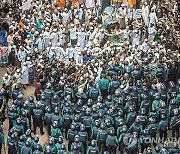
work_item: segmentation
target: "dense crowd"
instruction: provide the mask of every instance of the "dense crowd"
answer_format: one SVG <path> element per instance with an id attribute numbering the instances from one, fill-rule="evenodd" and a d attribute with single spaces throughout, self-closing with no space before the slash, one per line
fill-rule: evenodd
<path id="1" fill-rule="evenodd" d="M 14 0 L 4 1 L 0 2 L 0 65 L 6 68 L 6 73 L 2 80 L 2 87 L 0 91 L 0 119 L 1 123 L 0 130 L 0 154 L 6 145 L 8 154 L 84 154 L 97 154 L 101 153 L 108 154 L 122 153 L 135 154 L 141 153 L 152 154 L 180 154 L 179 142 L 180 96 L 180 79 L 179 26 L 180 6 L 178 1 L 143 1 L 136 5 L 136 1 L 108 0 L 75 0 L 69 1 L 61 0 L 57 1 L 43 0 L 24 0 L 18 1 Z M 37 127 L 41 128 L 39 135 L 44 135 L 45 129 L 49 138 L 45 145 L 41 145 L 36 134 Z M 30 85 L 35 87 L 34 96 L 23 97 Z M 7 137 L 5 139 L 3 124 L 5 120 L 9 121 Z M 170 140 L 175 141 L 170 145 Z M 161 143 L 156 140 L 160 139 Z"/>

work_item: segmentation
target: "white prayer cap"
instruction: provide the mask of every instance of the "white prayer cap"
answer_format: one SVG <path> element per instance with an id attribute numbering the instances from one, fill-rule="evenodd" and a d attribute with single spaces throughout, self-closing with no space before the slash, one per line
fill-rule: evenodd
<path id="1" fill-rule="evenodd" d="M 48 26 L 47 28 L 46 26 L 45 30 L 49 30 Z"/>
<path id="2" fill-rule="evenodd" d="M 93 40 L 92 36 L 91 38 L 90 36 L 89 40 Z"/>
<path id="3" fill-rule="evenodd" d="M 90 27 L 91 31 L 93 28 L 94 27 Z"/>
<path id="4" fill-rule="evenodd" d="M 90 8 L 93 8 L 95 6 L 91 5 Z"/>
<path id="5" fill-rule="evenodd" d="M 88 49 L 87 54 L 90 54 L 90 51 Z"/>
<path id="6" fill-rule="evenodd" d="M 35 34 L 38 35 L 39 33 L 40 32 L 36 31 Z"/>
<path id="7" fill-rule="evenodd" d="M 24 61 L 23 65 L 27 65 L 26 61 L 25 63 Z"/>
<path id="8" fill-rule="evenodd" d="M 16 72 L 19 73 L 20 71 L 20 69 L 17 69 Z"/>
<path id="9" fill-rule="evenodd" d="M 55 50 L 55 47 L 50 48 L 53 50 Z"/>
<path id="10" fill-rule="evenodd" d="M 74 24 L 71 24 L 71 27 L 74 27 Z"/>
<path id="11" fill-rule="evenodd" d="M 57 46 L 61 46 L 61 43 L 58 43 Z"/>
<path id="12" fill-rule="evenodd" d="M 6 72 L 4 76 L 7 77 L 8 77 L 8 74 Z"/>
<path id="13" fill-rule="evenodd" d="M 101 29 L 100 28 L 100 32 L 103 32 L 105 30 Z"/>
<path id="14" fill-rule="evenodd" d="M 125 7 L 125 4 L 121 4 L 121 7 Z"/>
<path id="15" fill-rule="evenodd" d="M 64 11 L 68 11 L 66 7 L 64 10 Z"/>
<path id="16" fill-rule="evenodd" d="M 50 45 L 53 43 L 49 42 L 49 46 Z"/>
<path id="17" fill-rule="evenodd" d="M 53 32 L 56 32 L 56 29 L 53 29 Z"/>
<path id="18" fill-rule="evenodd" d="M 34 51 L 37 52 L 38 50 L 39 49 L 35 48 Z"/>
<path id="19" fill-rule="evenodd" d="M 79 18 L 78 14 L 77 16 L 76 14 L 75 18 Z"/>
<path id="20" fill-rule="evenodd" d="M 80 47 L 80 45 L 81 44 L 77 43 L 77 46 Z"/>
<path id="21" fill-rule="evenodd" d="M 34 27 L 33 29 L 32 27 L 31 31 L 35 31 Z"/>
<path id="22" fill-rule="evenodd" d="M 149 40 L 147 39 L 143 40 L 146 42 Z"/>
<path id="23" fill-rule="evenodd" d="M 20 46 L 20 49 L 23 49 L 23 46 Z"/>
<path id="24" fill-rule="evenodd" d="M 15 24 L 15 21 L 12 21 L 12 24 Z"/>
<path id="25" fill-rule="evenodd" d="M 143 4 L 148 5 L 148 3 L 146 2 Z"/>
<path id="26" fill-rule="evenodd" d="M 62 8 L 59 7 L 56 9 L 60 10 Z"/>
<path id="27" fill-rule="evenodd" d="M 43 61 L 43 59 L 40 59 L 40 63 L 44 62 Z"/>
<path id="28" fill-rule="evenodd" d="M 27 60 L 30 60 L 32 58 L 28 57 L 27 56 Z"/>
<path id="29" fill-rule="evenodd" d="M 71 43 L 68 43 L 68 47 L 71 47 Z"/>
<path id="30" fill-rule="evenodd" d="M 43 37 L 43 34 L 40 34 L 40 37 Z"/>
<path id="31" fill-rule="evenodd" d="M 44 57 L 41 55 L 39 55 L 39 59 L 42 59 Z"/>
<path id="32" fill-rule="evenodd" d="M 50 8 L 52 6 L 48 5 L 47 4 L 47 8 Z"/>
<path id="33" fill-rule="evenodd" d="M 81 55 L 81 52 L 78 52 L 78 55 Z"/>

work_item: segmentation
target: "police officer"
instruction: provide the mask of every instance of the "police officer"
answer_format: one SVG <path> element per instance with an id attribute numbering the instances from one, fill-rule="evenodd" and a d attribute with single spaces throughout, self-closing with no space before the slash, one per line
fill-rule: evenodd
<path id="1" fill-rule="evenodd" d="M 21 120 L 19 117 L 16 121 L 16 124 L 14 124 L 14 127 L 19 137 L 20 136 L 23 134 L 24 134 L 24 129 L 22 125 Z"/>
<path id="2" fill-rule="evenodd" d="M 60 128 L 62 128 L 62 118 L 59 114 L 59 109 L 57 108 L 56 107 L 53 115 L 52 114 L 52 119 L 51 119 L 53 124 L 54 121 L 57 121 L 59 129 Z"/>
<path id="3" fill-rule="evenodd" d="M 22 134 L 19 138 L 17 145 L 18 149 L 19 154 L 20 153 L 22 148 L 25 144 L 24 141 L 25 143 L 25 139 L 23 135 Z"/>
<path id="4" fill-rule="evenodd" d="M 167 115 L 162 114 L 161 117 L 161 119 L 158 126 L 158 129 L 160 133 L 160 137 L 162 140 L 163 136 L 166 141 L 167 136 L 168 124 L 168 120 L 166 116 Z"/>
<path id="5" fill-rule="evenodd" d="M 26 110 L 24 111 L 22 111 L 21 118 L 21 123 L 23 127 L 24 131 L 25 133 L 27 129 L 30 129 L 30 124 L 28 116 L 27 118 L 27 114 Z"/>
<path id="6" fill-rule="evenodd" d="M 52 136 L 49 140 L 47 145 L 45 145 L 44 150 L 44 154 L 49 154 L 49 151 L 51 151 L 51 154 L 56 154 L 57 152 L 57 151 L 56 147 L 54 143 L 54 139 Z"/>
<path id="7" fill-rule="evenodd" d="M 81 143 L 78 135 L 76 135 L 74 141 L 71 146 L 71 150 L 73 150 L 73 147 L 76 146 L 77 148 L 77 152 L 83 153 L 84 151 L 83 145 L 82 142 Z"/>
<path id="8" fill-rule="evenodd" d="M 8 154 L 16 154 L 17 152 L 17 146 L 16 135 L 14 134 L 12 134 L 7 144 L 8 146 Z"/>
<path id="9" fill-rule="evenodd" d="M 64 154 L 68 153 L 68 149 L 67 151 L 66 146 L 63 142 L 61 146 L 62 147 L 58 150 L 58 154 Z"/>
<path id="10" fill-rule="evenodd" d="M 79 133 L 78 131 L 79 141 L 82 142 L 84 150 L 85 149 L 86 150 L 88 138 L 88 134 L 86 130 L 85 129 L 85 125 L 83 124 L 81 124 L 80 129 Z"/>
<path id="11" fill-rule="evenodd" d="M 106 130 L 106 127 L 104 123 L 101 123 L 100 128 L 97 135 L 98 146 L 100 151 L 101 151 L 101 148 L 103 153 L 106 149 L 106 141 L 108 134 Z"/>
<path id="12" fill-rule="evenodd" d="M 39 137 L 37 136 L 36 135 L 32 141 L 32 148 L 34 152 L 36 148 L 39 143 Z"/>
<path id="13" fill-rule="evenodd" d="M 116 154 L 116 149 L 118 145 L 118 140 L 117 136 L 116 136 L 114 131 L 112 129 L 107 137 L 106 141 L 106 145 L 109 153 L 112 154 L 110 153 Z"/>
<path id="14" fill-rule="evenodd" d="M 100 154 L 99 147 L 98 149 L 96 140 L 92 140 L 91 143 L 91 144 L 92 145 L 88 146 L 86 154 Z"/>
<path id="15" fill-rule="evenodd" d="M 42 146 L 39 144 L 37 144 L 33 153 L 34 154 L 42 154 Z"/>
<path id="16" fill-rule="evenodd" d="M 144 149 L 146 151 L 148 147 L 151 147 L 151 137 L 148 133 L 148 131 L 149 130 L 145 129 L 142 134 L 140 138 L 141 148 L 141 153 L 144 153 Z"/>
<path id="17" fill-rule="evenodd" d="M 48 83 L 47 82 L 46 89 L 45 88 L 42 94 L 44 95 L 44 96 L 47 102 L 50 103 L 52 97 L 54 93 L 55 92 L 51 89 L 51 85 L 52 84 Z"/>
<path id="18" fill-rule="evenodd" d="M 44 116 L 44 122 L 47 127 L 47 131 L 49 136 L 51 135 L 51 130 L 52 120 L 52 116 L 53 114 L 50 107 L 49 107 L 45 110 L 47 111 Z"/>
<path id="19" fill-rule="evenodd" d="M 29 141 L 26 141 L 25 145 L 21 148 L 21 153 L 19 154 L 29 154 L 33 152 L 32 149 L 31 145 Z"/>
<path id="20" fill-rule="evenodd" d="M 170 127 L 172 127 L 172 137 L 176 137 L 178 140 L 179 136 L 179 122 L 178 124 L 180 117 L 179 111 L 177 108 L 173 110 L 174 114 L 174 115 L 175 116 L 171 117 L 170 122 Z"/>
<path id="21" fill-rule="evenodd" d="M 54 139 L 55 143 L 56 142 L 58 141 L 58 137 L 61 136 L 63 136 L 61 130 L 58 126 L 58 122 L 56 121 L 54 121 L 51 128 L 51 135 Z"/>
<path id="22" fill-rule="evenodd" d="M 71 127 L 68 131 L 67 135 L 68 143 L 68 150 L 70 151 L 72 143 L 74 142 L 74 139 L 77 134 L 77 132 L 75 128 L 75 123 L 74 125 L 72 122 Z"/>
<path id="23" fill-rule="evenodd" d="M 120 83 L 117 78 L 117 76 L 113 76 L 112 80 L 109 84 L 108 90 L 109 90 L 112 95 L 115 93 L 116 89 L 118 89 L 120 87 Z"/>
<path id="24" fill-rule="evenodd" d="M 88 137 L 90 140 L 91 133 L 90 135 L 91 131 L 91 126 L 93 121 L 91 115 L 90 109 L 87 109 L 86 111 L 86 115 L 82 117 L 83 123 L 85 126 L 86 132 L 88 133 Z"/>
<path id="25" fill-rule="evenodd" d="M 98 96 L 101 96 L 101 92 L 99 88 L 95 83 L 92 88 L 89 89 L 89 97 L 93 100 L 97 100 Z"/>
<path id="26" fill-rule="evenodd" d="M 64 137 L 60 136 L 59 135 L 58 140 L 55 144 L 57 151 L 61 149 L 63 142 L 63 138 Z"/>
<path id="27" fill-rule="evenodd" d="M 34 131 L 33 129 L 35 135 L 36 133 L 36 128 L 39 127 L 40 127 L 40 132 L 42 136 L 44 134 L 43 129 L 43 112 L 40 108 L 39 104 L 36 104 L 33 110 L 33 119 Z"/>
<path id="28" fill-rule="evenodd" d="M 135 111 L 134 107 L 132 106 L 129 107 L 129 113 L 128 111 L 126 122 L 128 127 L 130 127 L 134 122 L 136 118 L 137 114 Z"/>
<path id="29" fill-rule="evenodd" d="M 91 126 L 91 138 L 95 140 L 97 139 L 97 136 L 100 124 L 99 120 L 95 120 L 94 125 Z"/>
<path id="30" fill-rule="evenodd" d="M 124 140 L 125 136 L 126 138 L 127 133 L 127 129 L 126 125 L 123 125 L 122 130 L 120 133 L 118 141 L 119 143 L 119 150 L 121 154 L 125 153 L 124 152 L 125 145 Z"/>
<path id="31" fill-rule="evenodd" d="M 138 154 L 138 150 L 140 143 L 140 142 L 138 138 L 138 133 L 137 132 L 133 132 L 133 134 L 130 138 L 128 142 L 128 147 L 127 145 L 128 153 L 129 154 Z"/>
<path id="32" fill-rule="evenodd" d="M 63 121 L 63 125 L 65 133 L 65 137 L 67 140 L 67 133 L 71 126 L 71 125 L 73 118 L 73 117 L 70 113 L 69 109 L 67 108 L 64 112 L 63 116 L 62 117 Z"/>

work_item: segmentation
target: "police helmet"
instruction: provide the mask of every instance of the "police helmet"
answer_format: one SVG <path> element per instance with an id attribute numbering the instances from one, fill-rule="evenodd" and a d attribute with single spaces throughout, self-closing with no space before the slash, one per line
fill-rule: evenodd
<path id="1" fill-rule="evenodd" d="M 30 142 L 27 140 L 25 143 L 26 148 L 27 147 L 30 147 Z"/>
<path id="2" fill-rule="evenodd" d="M 54 95 L 53 97 L 53 101 L 57 101 L 58 99 L 58 95 Z"/>
<path id="3" fill-rule="evenodd" d="M 19 139 L 22 143 L 24 140 L 24 136 L 22 134 L 19 138 Z"/>
<path id="4" fill-rule="evenodd" d="M 42 101 L 46 101 L 44 100 L 46 99 L 44 95 L 42 95 L 41 98 Z"/>
<path id="5" fill-rule="evenodd" d="M 98 146 L 97 145 L 97 144 L 96 140 L 92 140 L 91 142 L 91 146 L 94 147 Z"/>
<path id="6" fill-rule="evenodd" d="M 39 141 L 39 137 L 37 136 L 35 136 L 34 140 L 37 144 Z"/>
<path id="7" fill-rule="evenodd" d="M 61 145 L 61 149 L 64 150 L 66 149 L 66 146 L 63 142 Z"/>
<path id="8" fill-rule="evenodd" d="M 175 85 L 173 81 L 170 81 L 169 84 L 170 88 L 175 88 Z"/>
<path id="9" fill-rule="evenodd" d="M 61 144 L 63 143 L 63 138 L 64 137 L 60 136 L 58 138 L 58 143 Z"/>
<path id="10" fill-rule="evenodd" d="M 108 94 L 107 99 L 110 103 L 112 101 L 112 97 L 113 96 L 109 95 Z"/>
<path id="11" fill-rule="evenodd" d="M 79 142 L 79 137 L 80 136 L 76 135 L 74 140 L 75 142 Z"/>
<path id="12" fill-rule="evenodd" d="M 33 96 L 29 96 L 29 102 L 34 102 L 34 100 Z"/>

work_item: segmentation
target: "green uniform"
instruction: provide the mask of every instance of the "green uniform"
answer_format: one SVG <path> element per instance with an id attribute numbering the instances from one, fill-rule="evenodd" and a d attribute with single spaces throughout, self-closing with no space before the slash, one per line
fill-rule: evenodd
<path id="1" fill-rule="evenodd" d="M 107 90 L 109 86 L 109 80 L 105 78 L 101 78 L 103 79 L 99 80 L 99 86 L 100 90 Z"/>
<path id="2" fill-rule="evenodd" d="M 100 154 L 99 148 L 97 147 L 88 146 L 86 153 L 86 154 L 97 153 L 95 154 Z"/>

